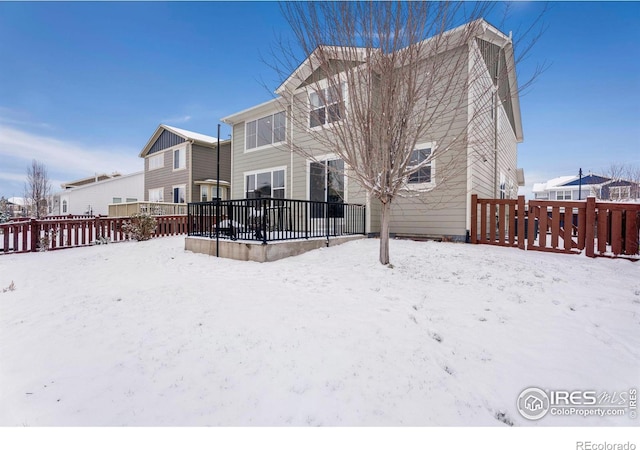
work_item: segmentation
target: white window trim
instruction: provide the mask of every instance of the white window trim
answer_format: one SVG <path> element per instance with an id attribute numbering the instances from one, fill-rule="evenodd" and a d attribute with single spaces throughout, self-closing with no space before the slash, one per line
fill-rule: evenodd
<path id="1" fill-rule="evenodd" d="M 324 79 L 306 86 L 305 90 L 306 94 L 306 128 L 308 132 L 316 132 L 325 130 L 336 126 L 336 124 L 340 123 L 346 119 L 348 115 L 347 113 L 349 102 L 349 94 L 346 80 L 340 83 L 344 85 L 342 92 L 343 96 L 342 100 L 344 109 L 343 116 L 340 120 L 313 127 L 310 126 L 309 116 L 311 111 L 311 93 L 320 90 L 329 88 L 329 83 L 328 79 Z M 333 76 L 339 80 L 340 73 Z"/>
<path id="2" fill-rule="evenodd" d="M 202 184 L 200 186 L 200 192 L 199 201 L 202 202 L 208 202 L 211 197 L 211 190 L 209 186 L 210 185 Z M 206 195 L 204 200 L 203 201 L 202 190 L 205 189 L 206 189 Z"/>
<path id="3" fill-rule="evenodd" d="M 243 198 L 246 198 L 247 188 L 247 176 L 255 175 L 268 172 L 271 173 L 271 182 L 273 183 L 273 172 L 281 170 L 284 170 L 284 187 L 285 197 L 286 199 L 287 187 L 287 166 L 280 166 L 276 167 L 255 170 L 251 171 L 243 172 Z M 272 186 L 272 193 L 273 191 L 273 185 Z"/>
<path id="4" fill-rule="evenodd" d="M 408 190 L 415 190 L 417 191 L 434 188 L 436 185 L 435 179 L 436 167 L 436 159 L 433 155 L 437 147 L 435 142 L 421 142 L 423 143 L 418 143 L 412 151 L 424 148 L 429 148 L 431 151 L 431 158 L 430 162 L 431 170 L 431 181 L 423 183 L 410 183 L 408 176 L 405 184 Z"/>
<path id="5" fill-rule="evenodd" d="M 173 147 L 170 149 L 172 153 L 172 171 L 174 172 L 186 170 L 187 166 L 187 149 L 186 145 L 182 144 L 181 145 Z M 179 150 L 184 151 L 184 165 L 183 167 L 175 168 L 175 152 Z"/>
<path id="6" fill-rule="evenodd" d="M 259 117 L 252 119 L 245 120 L 244 125 L 244 136 L 243 153 L 250 153 L 270 148 L 276 148 L 281 147 L 287 144 L 288 140 L 288 128 L 289 118 L 286 110 L 279 110 L 268 114 L 264 114 Z M 275 115 L 281 113 L 285 113 L 285 139 L 278 142 L 255 147 L 248 149 L 246 144 L 247 136 L 247 126 L 249 122 L 256 122 L 256 134 L 257 132 L 257 121 L 261 119 L 265 118 L 269 116 L 273 117 Z"/>
<path id="7" fill-rule="evenodd" d="M 147 168 L 148 171 L 158 170 L 159 169 L 164 168 L 164 162 L 165 156 L 164 151 L 159 151 L 161 152 L 156 152 L 152 154 L 147 157 L 148 161 Z M 151 159 L 155 159 L 162 162 L 162 164 L 156 167 L 151 167 Z"/>

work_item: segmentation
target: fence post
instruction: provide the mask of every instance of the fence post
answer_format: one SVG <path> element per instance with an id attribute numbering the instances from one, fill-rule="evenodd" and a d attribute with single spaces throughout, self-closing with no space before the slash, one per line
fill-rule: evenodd
<path id="1" fill-rule="evenodd" d="M 39 237 L 40 230 L 39 229 L 39 224 L 37 220 L 32 218 L 30 221 L 31 239 L 31 252 L 35 252 L 38 250 L 37 248 Z"/>
<path id="2" fill-rule="evenodd" d="M 267 244 L 267 234 L 266 236 L 267 228 L 267 202 L 266 200 L 262 200 L 262 219 L 261 223 L 262 233 L 262 244 L 265 245 Z"/>
<path id="3" fill-rule="evenodd" d="M 596 206 L 595 197 L 588 197 L 586 203 L 586 221 L 585 244 L 585 250 L 586 256 L 591 257 L 595 257 L 594 248 L 595 231 L 596 223 L 596 219 L 595 208 Z"/>
<path id="4" fill-rule="evenodd" d="M 524 196 L 518 196 L 517 213 L 517 217 L 518 223 L 517 228 L 518 242 L 518 248 L 525 250 L 525 209 L 526 209 Z M 531 236 L 528 237 L 531 238 Z"/>
<path id="5" fill-rule="evenodd" d="M 471 199 L 471 220 L 470 218 L 471 224 L 470 229 L 471 237 L 470 242 L 473 244 L 477 244 L 477 201 L 478 197 L 477 194 L 472 194 Z"/>

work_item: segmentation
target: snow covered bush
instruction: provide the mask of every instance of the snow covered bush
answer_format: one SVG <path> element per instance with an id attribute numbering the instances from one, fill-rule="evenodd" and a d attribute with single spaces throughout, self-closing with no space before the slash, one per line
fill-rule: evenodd
<path id="1" fill-rule="evenodd" d="M 123 232 L 129 235 L 129 237 L 139 241 L 149 240 L 151 237 L 157 226 L 157 222 L 155 218 L 148 214 L 142 213 L 136 213 L 131 216 L 131 220 L 124 223 L 122 227 Z"/>

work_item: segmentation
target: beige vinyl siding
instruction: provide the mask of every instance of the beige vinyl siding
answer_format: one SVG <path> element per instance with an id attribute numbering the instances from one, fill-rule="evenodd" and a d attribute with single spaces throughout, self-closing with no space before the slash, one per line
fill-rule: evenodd
<path id="1" fill-rule="evenodd" d="M 481 56 L 474 44 L 470 60 L 470 71 L 471 75 L 470 98 L 472 102 L 470 124 L 469 128 L 470 132 L 469 159 L 471 166 L 471 192 L 482 198 L 493 198 L 500 195 L 499 186 L 501 172 L 506 177 L 507 191 L 510 183 L 514 186 L 515 192 L 507 193 L 507 197 L 515 198 L 517 194 L 517 143 L 514 131 L 502 104 L 498 104 L 498 135 L 497 172 L 494 176 L 496 155 L 494 143 L 494 122 L 492 111 L 493 82 Z"/>
<path id="2" fill-rule="evenodd" d="M 241 122 L 233 126 L 234 139 L 233 140 L 233 155 L 234 165 L 231 183 L 232 183 L 232 198 L 237 199 L 245 198 L 245 173 L 248 172 L 271 169 L 275 167 L 286 167 L 285 192 L 287 197 L 289 192 L 290 156 L 289 148 L 285 145 L 281 144 L 248 152 L 244 152 L 245 142 L 245 122 Z"/>
<path id="3" fill-rule="evenodd" d="M 190 199 L 191 191 L 189 184 L 190 156 L 189 144 L 185 143 L 165 150 L 161 151 L 164 155 L 164 167 L 152 170 L 148 170 L 149 162 L 149 157 L 157 155 L 159 152 L 153 154 L 145 158 L 144 191 L 144 199 L 148 202 L 149 189 L 163 188 L 164 194 L 164 202 L 173 202 L 173 186 L 182 184 L 186 185 L 186 198 Z M 182 170 L 173 171 L 173 151 L 181 147 L 186 148 L 186 168 Z"/>
<path id="4" fill-rule="evenodd" d="M 210 147 L 194 144 L 192 146 L 192 163 L 193 165 L 191 190 L 192 194 L 191 201 L 197 202 L 201 199 L 199 186 L 194 183 L 200 181 L 207 179 L 216 179 L 217 175 L 217 159 L 216 154 L 217 150 L 217 146 Z M 229 182 L 231 178 L 231 142 L 226 142 L 220 144 L 220 180 Z"/>
<path id="5" fill-rule="evenodd" d="M 419 139 L 418 144 L 436 144 L 435 156 L 432 165 L 432 181 L 436 185 L 430 192 L 416 192 L 410 183 L 403 196 L 395 198 L 392 204 L 390 232 L 397 235 L 424 236 L 453 236 L 461 238 L 466 234 L 467 174 L 467 151 L 468 97 L 467 50 L 465 46 L 448 52 L 441 57 L 444 73 L 448 76 L 438 76 L 438 84 L 434 89 L 434 95 L 447 95 L 441 101 L 435 100 L 435 120 L 424 136 Z M 456 88 L 443 86 L 449 83 Z"/>

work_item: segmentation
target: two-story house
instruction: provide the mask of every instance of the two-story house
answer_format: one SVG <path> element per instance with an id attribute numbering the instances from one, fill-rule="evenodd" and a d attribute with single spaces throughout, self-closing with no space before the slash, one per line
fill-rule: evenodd
<path id="1" fill-rule="evenodd" d="M 395 199 L 392 205 L 390 233 L 400 236 L 428 236 L 464 240 L 470 228 L 470 198 L 474 193 L 486 198 L 516 198 L 518 186 L 524 185 L 524 174 L 517 166 L 517 143 L 523 140 L 512 39 L 484 21 L 478 21 L 475 35 L 468 39 L 453 39 L 441 55 L 425 54 L 425 59 L 437 57 L 458 58 L 450 76 L 460 81 L 457 89 L 441 102 L 440 122 L 424 132 L 412 154 L 413 162 L 428 161 L 435 148 L 449 148 L 441 157 L 435 152 L 431 162 L 407 179 L 405 196 Z M 340 70 L 358 70 L 358 66 L 368 63 L 364 52 L 353 51 L 351 60 L 338 60 L 331 69 L 317 67 L 312 53 L 278 88 L 274 99 L 221 119 L 232 127 L 231 151 L 232 155 L 231 198 L 250 198 L 257 195 L 279 198 L 345 202 L 367 204 L 366 231 L 374 235 L 380 232 L 381 204 L 350 176 L 350 168 L 335 154 L 323 147 L 314 137 L 314 133 L 330 129 L 334 122 L 348 120 L 351 112 L 347 87 L 329 87 L 330 77 L 340 77 Z M 449 32 L 449 36 L 464 35 L 464 26 Z M 507 76 L 497 77 L 501 67 L 506 68 Z M 457 104 L 455 114 L 447 107 Z"/>
<path id="2" fill-rule="evenodd" d="M 148 202 L 158 202 L 183 203 L 209 201 L 218 196 L 223 199 L 229 198 L 229 189 L 231 177 L 231 140 L 220 140 L 219 176 L 221 193 L 217 194 L 218 179 L 217 138 L 210 136 L 162 124 L 156 130 L 138 155 L 144 159 L 144 200 Z"/>

